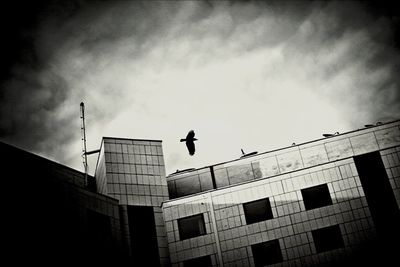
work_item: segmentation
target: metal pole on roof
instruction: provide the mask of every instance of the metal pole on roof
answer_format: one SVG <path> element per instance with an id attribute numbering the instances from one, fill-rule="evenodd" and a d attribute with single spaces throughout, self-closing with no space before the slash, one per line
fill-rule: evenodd
<path id="1" fill-rule="evenodd" d="M 83 144 L 82 152 L 83 152 L 82 156 L 85 173 L 85 178 L 84 183 L 85 181 L 85 188 L 87 184 L 87 176 L 88 170 L 86 146 L 86 132 L 85 125 L 84 104 L 82 101 L 80 104 L 80 118 L 82 119 L 81 124 L 81 132 Z"/>

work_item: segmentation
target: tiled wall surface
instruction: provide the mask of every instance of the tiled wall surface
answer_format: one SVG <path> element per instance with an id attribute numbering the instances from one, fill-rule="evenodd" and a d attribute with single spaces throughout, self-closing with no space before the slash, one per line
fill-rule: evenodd
<path id="1" fill-rule="evenodd" d="M 396 147 L 398 148 L 389 149 L 381 151 L 381 153 L 382 159 L 386 169 L 391 186 L 394 192 L 395 197 L 398 205 L 400 208 L 400 147 Z"/>
<path id="2" fill-rule="evenodd" d="M 104 142 L 103 142 L 100 149 L 99 156 L 96 168 L 95 176 L 96 182 L 96 191 L 101 194 L 107 195 L 107 177 L 105 161 Z"/>
<path id="3" fill-rule="evenodd" d="M 216 188 L 220 188 L 226 186 L 249 181 L 260 178 L 265 178 L 298 170 L 305 168 L 346 158 L 361 154 L 393 147 L 400 145 L 400 121 L 394 122 L 375 127 L 369 128 L 315 141 L 262 154 L 239 160 L 213 166 L 215 177 Z M 177 197 L 209 190 L 212 183 L 208 167 L 189 172 L 175 175 L 167 176 L 168 185 L 173 197 Z"/>
<path id="4" fill-rule="evenodd" d="M 122 223 L 125 240 L 129 240 L 129 229 L 126 205 L 145 206 L 149 206 L 153 207 L 156 227 L 157 239 L 159 250 L 160 260 L 163 265 L 169 265 L 168 249 L 164 224 L 162 217 L 161 203 L 169 199 L 167 186 L 165 176 L 165 169 L 161 141 L 157 141 L 114 138 L 103 138 L 103 143 L 101 151 L 104 155 L 100 156 L 96 172 L 97 186 L 98 190 L 119 200 L 120 207 L 122 214 Z M 127 244 L 128 248 L 131 245 Z"/>
<path id="5" fill-rule="evenodd" d="M 84 264 L 89 263 L 95 264 L 99 262 L 101 250 L 106 249 L 108 253 L 101 258 L 101 262 L 124 262 L 126 256 L 119 252 L 122 246 L 120 220 L 118 209 L 118 200 L 111 197 L 95 193 L 85 185 L 85 174 L 18 148 L 0 142 L 0 152 L 6 156 L 2 158 L 2 165 L 4 172 L 3 186 L 10 192 L 18 191 L 18 197 L 13 197 L 5 192 L 3 211 L 4 218 L 3 223 L 3 229 L 7 229 L 2 235 L 2 239 L 7 245 L 3 254 L 10 257 L 7 261 L 14 265 L 29 265 L 52 266 L 57 262 L 69 265 L 76 263 Z M 93 215 L 102 218 L 100 222 L 94 227 Z"/>
<path id="6" fill-rule="evenodd" d="M 47 167 L 47 170 L 51 176 L 47 181 L 48 186 L 52 188 L 53 194 L 57 194 L 63 201 L 59 205 L 68 212 L 72 212 L 67 216 L 71 216 L 71 223 L 78 226 L 80 229 L 81 233 L 87 233 L 92 226 L 89 222 L 89 212 L 93 212 L 103 216 L 109 220 L 111 238 L 110 242 L 112 243 L 110 247 L 117 250 L 123 250 L 122 230 L 121 227 L 118 200 L 109 196 L 89 191 L 85 188 L 85 183 L 84 174 L 56 164 L 52 164 L 52 167 Z M 110 255 L 114 255 L 115 252 L 110 252 Z M 98 235 L 103 235 L 106 233 L 98 233 Z"/>
<path id="7" fill-rule="evenodd" d="M 68 193 L 71 202 L 79 205 L 79 210 L 81 221 L 82 219 L 81 225 L 85 225 L 89 227 L 86 214 L 88 210 L 107 216 L 110 220 L 112 239 L 117 243 L 121 250 L 122 247 L 120 217 L 119 210 L 118 201 L 110 197 L 90 192 L 86 190 L 82 189 L 72 190 Z"/>
<path id="8" fill-rule="evenodd" d="M 175 205 L 164 204 L 163 209 L 170 255 L 172 266 L 183 266 L 183 261 L 190 259 L 208 255 L 211 255 L 211 258 L 213 266 L 218 266 L 216 234 L 215 229 L 212 223 L 211 217 L 213 213 L 212 202 L 211 202 L 208 194 L 191 197 L 189 201 Z M 198 237 L 181 240 L 178 228 L 178 219 L 197 214 L 203 214 L 205 226 L 206 234 Z"/>
<path id="9" fill-rule="evenodd" d="M 168 192 L 165 179 L 165 166 L 162 151 L 161 142 L 157 141 L 145 141 L 124 139 L 108 138 L 104 138 L 104 150 L 107 181 L 106 180 L 107 194 L 120 200 L 120 204 L 136 205 L 159 206 L 168 196 Z"/>
<path id="10" fill-rule="evenodd" d="M 60 199 L 62 199 L 62 203 L 58 203 L 60 209 L 64 209 L 68 213 L 69 219 L 71 224 L 78 226 L 80 233 L 85 233 L 87 234 L 92 226 L 89 222 L 89 212 L 94 212 L 104 216 L 109 222 L 111 238 L 108 242 L 111 242 L 110 247 L 117 250 L 123 250 L 122 230 L 121 227 L 118 200 L 108 196 L 89 191 L 85 187 L 84 174 L 79 172 L 70 170 L 61 166 L 56 165 L 47 169 L 51 177 L 46 181 L 51 189 L 53 194 L 57 194 Z M 118 255 L 114 252 L 110 252 L 110 255 Z M 105 235 L 102 232 L 97 235 Z M 51 211 L 51 213 L 55 213 L 55 211 Z M 55 199 L 50 200 L 55 202 Z M 124 254 L 117 254 L 122 256 Z"/>
<path id="11" fill-rule="evenodd" d="M 214 266 L 222 266 L 220 258 L 225 266 L 254 266 L 254 262 L 251 245 L 267 241 L 278 239 L 282 252 L 283 262 L 272 266 L 292 266 L 318 265 L 350 255 L 355 252 L 363 244 L 375 238 L 376 231 L 353 159 L 348 158 L 285 174 L 283 174 L 267 179 L 263 179 L 166 202 L 163 206 L 164 217 L 171 256 L 172 266 L 182 266 L 185 260 L 211 254 Z M 339 225 L 345 247 L 325 252 L 317 253 L 311 231 L 335 225 Z M 177 222 L 178 218 L 203 213 L 206 221 L 207 235 L 184 240 L 180 240 Z M 244 203 L 268 197 L 272 206 L 273 219 L 247 225 L 243 208 Z M 327 184 L 332 201 L 330 205 L 306 211 L 300 190 L 322 184 Z M 399 156 L 400 146 L 380 151 L 399 206 Z M 318 162 L 323 162 L 324 158 L 309 157 Z M 371 132 L 364 137 L 357 136 L 360 140 L 364 138 L 370 139 Z M 358 151 L 369 151 L 358 146 Z M 386 142 L 386 146 L 390 147 L 394 143 Z M 379 143 L 379 147 L 384 147 L 383 143 Z M 280 158 L 292 158 L 291 155 Z M 346 145 L 338 145 L 343 149 Z M 375 143 L 374 148 L 379 148 Z"/>
<path id="12" fill-rule="evenodd" d="M 76 246 L 83 245 L 90 229 L 88 212 L 94 212 L 110 220 L 112 246 L 119 251 L 110 257 L 120 257 L 119 250 L 122 246 L 130 253 L 130 238 L 128 216 L 128 206 L 148 206 L 153 208 L 157 242 L 161 266 L 184 266 L 185 261 L 209 255 L 213 266 L 255 266 L 252 245 L 274 240 L 278 240 L 283 261 L 272 266 L 318 266 L 353 253 L 359 249 L 360 245 L 375 239 L 376 230 L 361 182 L 352 156 L 379 150 L 398 206 L 400 207 L 400 140 L 399 121 L 322 140 L 284 149 L 243 160 L 214 166 L 217 188 L 213 190 L 212 173 L 208 167 L 177 176 L 172 179 L 185 181 L 174 188 L 178 194 L 195 194 L 169 201 L 161 142 L 156 141 L 115 138 L 104 138 L 96 171 L 97 194 L 85 186 L 84 174 L 61 165 L 0 143 L 3 153 L 9 156 L 4 165 L 15 175 L 21 161 L 29 167 L 19 170 L 19 179 L 6 179 L 6 188 L 17 188 L 23 191 L 23 198 L 15 199 L 7 214 L 8 218 L 16 217 L 8 227 L 24 233 L 20 243 L 36 239 L 37 235 L 26 228 L 26 218 L 35 218 L 39 214 L 44 217 L 38 218 L 36 226 L 42 226 L 38 232 L 44 238 L 47 225 L 59 229 L 68 229 L 76 235 L 73 240 L 47 235 L 48 245 L 28 248 L 38 254 L 53 248 L 56 252 L 65 240 L 73 243 L 64 244 L 65 253 L 73 254 L 81 251 Z M 343 247 L 324 252 L 318 253 L 312 231 L 338 225 L 343 239 Z M 332 204 L 310 210 L 306 209 L 301 189 L 324 184 L 328 188 Z M 246 219 L 243 204 L 269 197 L 273 218 L 249 224 Z M 179 219 L 203 213 L 204 231 L 201 236 L 184 239 L 180 236 Z M 89 255 L 88 259 L 104 260 L 96 256 L 102 252 Z M 36 208 L 19 212 L 28 203 Z M 196 182 L 191 180 L 186 177 L 196 177 Z M 30 177 L 42 177 L 36 181 Z"/>

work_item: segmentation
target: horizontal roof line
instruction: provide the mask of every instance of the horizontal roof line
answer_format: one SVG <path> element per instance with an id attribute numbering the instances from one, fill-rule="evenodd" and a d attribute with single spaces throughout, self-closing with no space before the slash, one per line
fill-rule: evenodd
<path id="1" fill-rule="evenodd" d="M 244 159 L 248 159 L 257 156 L 282 150 L 311 143 L 332 138 L 330 137 L 324 137 L 322 138 L 313 140 L 298 144 L 288 146 L 264 152 L 262 152 L 243 158 L 237 158 L 235 159 L 222 162 L 201 167 L 197 168 L 190 168 L 188 169 L 193 169 L 192 171 L 195 171 L 211 167 L 225 164 L 237 161 Z M 342 133 L 333 136 L 331 137 L 335 137 L 364 130 L 369 129 L 376 127 L 380 127 L 384 125 L 400 122 L 400 119 L 396 119 L 396 120 L 367 127 Z M 176 173 L 167 174 L 166 178 L 176 175 L 181 173 Z M 187 171 L 188 173 L 191 172 L 191 171 Z"/>
<path id="2" fill-rule="evenodd" d="M 138 139 L 128 138 L 114 137 L 110 137 L 104 136 L 103 139 L 115 139 L 124 140 L 139 141 L 149 141 L 158 142 L 162 142 L 162 140 L 146 139 Z"/>

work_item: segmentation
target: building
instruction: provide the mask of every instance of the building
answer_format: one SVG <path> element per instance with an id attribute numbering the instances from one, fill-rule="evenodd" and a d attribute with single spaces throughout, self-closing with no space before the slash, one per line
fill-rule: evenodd
<path id="1" fill-rule="evenodd" d="M 118 200 L 103 194 L 96 193 L 93 187 L 94 177 L 87 177 L 90 186 L 86 186 L 85 175 L 75 170 L 1 142 L 0 149 L 2 156 L 2 232 L 1 239 L 3 244 L 2 255 L 4 262 L 16 266 L 28 264 L 38 266 L 52 266 L 84 264 L 91 266 L 95 265 L 116 263 L 118 265 L 129 261 L 125 255 L 121 237 L 120 209 Z"/>
<path id="2" fill-rule="evenodd" d="M 162 204 L 172 266 L 325 266 L 375 264 L 386 266 L 398 265 L 400 218 L 399 214 L 400 200 L 400 122 L 396 121 L 317 140 L 198 169 L 178 172 L 167 177 L 170 199 Z"/>
<path id="3" fill-rule="evenodd" d="M 116 198 L 119 202 L 123 238 L 127 252 L 134 266 L 169 266 L 168 246 L 162 213 L 161 204 L 168 199 L 168 190 L 165 175 L 165 169 L 161 141 L 114 138 L 103 138 L 96 170 L 96 182 L 97 192 Z"/>
<path id="4" fill-rule="evenodd" d="M 326 266 L 376 264 L 387 266 L 398 265 L 400 211 L 400 120 L 398 120 L 293 146 L 248 156 L 202 168 L 184 170 L 166 176 L 161 141 L 106 137 L 102 140 L 94 178 L 93 177 L 9 145 L 0 142 L 0 148 L 3 155 L 3 212 L 5 224 L 2 239 L 6 246 L 4 254 L 15 264 L 24 263 L 45 265 L 76 264 L 128 266 Z"/>
<path id="5" fill-rule="evenodd" d="M 161 202 L 168 200 L 168 195 L 161 141 L 124 139 L 103 137 L 95 177 L 88 176 L 85 180 L 85 174 L 41 157 L 0 142 L 0 151 L 2 152 L 3 186 L 5 194 L 3 194 L 5 230 L 2 240 L 6 246 L 4 255 L 15 265 L 24 264 L 43 266 L 73 265 L 102 266 L 169 266 L 168 248 L 161 207 Z"/>

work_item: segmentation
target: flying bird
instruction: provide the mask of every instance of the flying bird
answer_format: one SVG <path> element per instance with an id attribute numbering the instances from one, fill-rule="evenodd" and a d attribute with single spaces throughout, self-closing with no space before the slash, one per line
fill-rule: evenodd
<path id="1" fill-rule="evenodd" d="M 195 146 L 194 141 L 196 141 L 199 139 L 194 138 L 195 134 L 193 130 L 190 130 L 186 137 L 186 139 L 180 139 L 180 142 L 186 142 L 186 145 L 190 155 L 193 156 L 195 152 Z"/>

